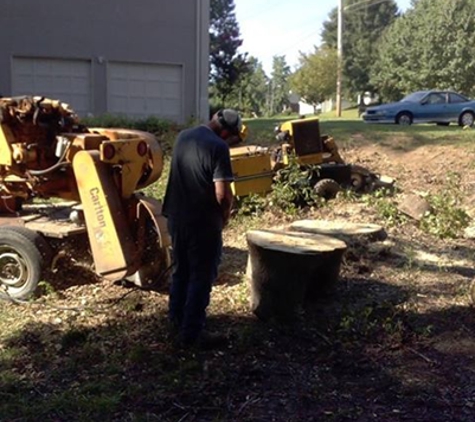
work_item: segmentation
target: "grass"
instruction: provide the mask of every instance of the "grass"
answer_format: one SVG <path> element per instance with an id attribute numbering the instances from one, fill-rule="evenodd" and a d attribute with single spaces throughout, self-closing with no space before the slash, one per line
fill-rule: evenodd
<path id="1" fill-rule="evenodd" d="M 340 147 L 352 146 L 360 144 L 363 138 L 365 143 L 378 143 L 404 152 L 425 145 L 440 145 L 455 144 L 465 147 L 473 143 L 474 129 L 463 129 L 457 125 L 453 124 L 447 127 L 430 124 L 423 124 L 407 126 L 402 126 L 386 124 L 366 124 L 359 118 L 355 109 L 343 111 L 341 117 L 335 117 L 335 111 L 319 115 L 321 131 L 322 134 L 330 134 L 337 142 Z M 286 120 L 299 118 L 295 116 L 279 116 L 267 119 L 246 119 L 244 124 L 248 125 L 250 131 L 249 144 L 270 145 L 275 143 L 273 133 L 275 127 Z"/>

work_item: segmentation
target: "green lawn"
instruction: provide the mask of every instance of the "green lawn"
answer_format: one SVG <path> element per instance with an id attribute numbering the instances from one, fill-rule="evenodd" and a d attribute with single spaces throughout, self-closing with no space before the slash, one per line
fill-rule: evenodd
<path id="1" fill-rule="evenodd" d="M 432 144 L 471 143 L 475 137 L 474 129 L 463 129 L 457 125 L 453 124 L 448 127 L 438 126 L 434 124 L 424 124 L 408 126 L 402 126 L 386 124 L 366 124 L 359 118 L 355 109 L 343 111 L 341 118 L 336 117 L 335 112 L 320 114 L 321 134 L 328 134 L 334 138 L 341 147 L 361 142 L 363 137 L 365 142 L 375 142 L 398 149 L 415 148 L 423 145 Z M 246 119 L 245 123 L 249 128 L 249 139 L 245 142 L 249 144 L 270 145 L 275 144 L 274 129 L 277 125 L 287 120 L 299 118 L 295 116 L 278 116 L 271 118 Z M 407 142 L 400 142 L 410 139 L 410 147 Z"/>

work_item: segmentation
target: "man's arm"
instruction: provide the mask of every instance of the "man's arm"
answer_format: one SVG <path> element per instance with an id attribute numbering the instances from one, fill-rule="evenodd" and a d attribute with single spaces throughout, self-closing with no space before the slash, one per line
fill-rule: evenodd
<path id="1" fill-rule="evenodd" d="M 215 189 L 215 193 L 217 201 L 221 209 L 223 219 L 224 227 L 228 223 L 230 215 L 233 202 L 233 196 L 231 188 L 231 182 L 227 181 L 214 181 Z"/>

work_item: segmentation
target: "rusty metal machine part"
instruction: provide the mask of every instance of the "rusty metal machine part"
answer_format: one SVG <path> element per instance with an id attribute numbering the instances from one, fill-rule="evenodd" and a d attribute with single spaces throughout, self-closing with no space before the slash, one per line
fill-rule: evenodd
<path id="1" fill-rule="evenodd" d="M 168 236 L 159 204 L 152 205 L 153 199 L 148 199 L 138 191 L 159 179 L 163 168 L 163 154 L 157 139 L 150 133 L 127 129 L 88 128 L 82 125 L 73 111 L 65 103 L 40 97 L 20 97 L 16 98 L 0 98 L 0 225 L 22 225 L 47 237 L 65 237 L 78 231 L 78 226 L 82 225 L 87 232 L 97 274 L 113 280 L 133 276 L 136 284 L 146 284 L 151 282 L 154 275 L 150 268 L 169 266 Z M 45 201 L 55 198 L 74 201 L 76 205 L 69 210 L 70 222 L 74 229 L 64 229 L 55 216 L 46 218 L 47 213 L 28 215 L 27 204 L 37 197 Z M 167 261 L 157 266 L 150 258 L 145 259 L 144 255 L 151 238 L 147 233 L 152 230 L 155 234 L 157 260 Z M 30 292 L 31 288 L 21 290 L 16 286 L 19 298 L 26 291 Z M 28 282 L 28 277 L 18 277 L 22 280 Z M 8 260 L 9 252 L 2 254 Z"/>

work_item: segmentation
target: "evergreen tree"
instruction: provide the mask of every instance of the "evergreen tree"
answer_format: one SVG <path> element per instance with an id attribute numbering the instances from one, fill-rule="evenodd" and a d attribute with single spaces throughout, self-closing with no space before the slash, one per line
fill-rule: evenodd
<path id="1" fill-rule="evenodd" d="M 362 92 L 374 90 L 370 80 L 370 69 L 377 56 L 377 43 L 382 34 L 394 21 L 398 15 L 397 3 L 393 0 L 382 1 L 372 0 L 365 2 L 358 0 L 346 0 L 344 4 L 343 19 L 344 24 L 342 41 L 343 57 L 343 88 L 349 95 L 354 97 Z M 321 36 L 324 45 L 333 49 L 337 49 L 337 10 L 335 7 L 329 15 L 329 20 L 324 22 Z"/>
<path id="2" fill-rule="evenodd" d="M 379 56 L 373 67 L 371 80 L 386 100 L 395 100 L 412 91 L 423 89 L 452 89 L 470 95 L 475 95 L 475 15 L 475 0 L 419 0 L 414 3 L 413 9 L 406 12 L 404 16 L 396 21 L 383 37 L 378 49 Z"/>
<path id="3" fill-rule="evenodd" d="M 268 114 L 273 115 L 281 113 L 288 106 L 289 102 L 288 98 L 290 89 L 289 84 L 289 77 L 291 73 L 290 67 L 287 65 L 285 56 L 274 56 L 273 59 L 271 78 L 269 86 L 268 109 Z"/>
<path id="4" fill-rule="evenodd" d="M 232 92 L 236 84 L 239 80 L 248 70 L 246 55 L 237 52 L 242 43 L 239 26 L 236 17 L 234 0 L 210 0 L 210 79 L 212 102 L 216 106 L 220 107 L 226 105 L 227 98 Z"/>
<path id="5" fill-rule="evenodd" d="M 233 101 L 237 104 L 236 108 L 240 110 L 245 116 L 262 116 L 265 112 L 266 103 L 268 88 L 268 79 L 261 63 L 254 57 L 250 57 L 248 61 L 250 72 L 246 73 L 241 79 L 237 89 L 234 95 L 238 97 Z"/>

